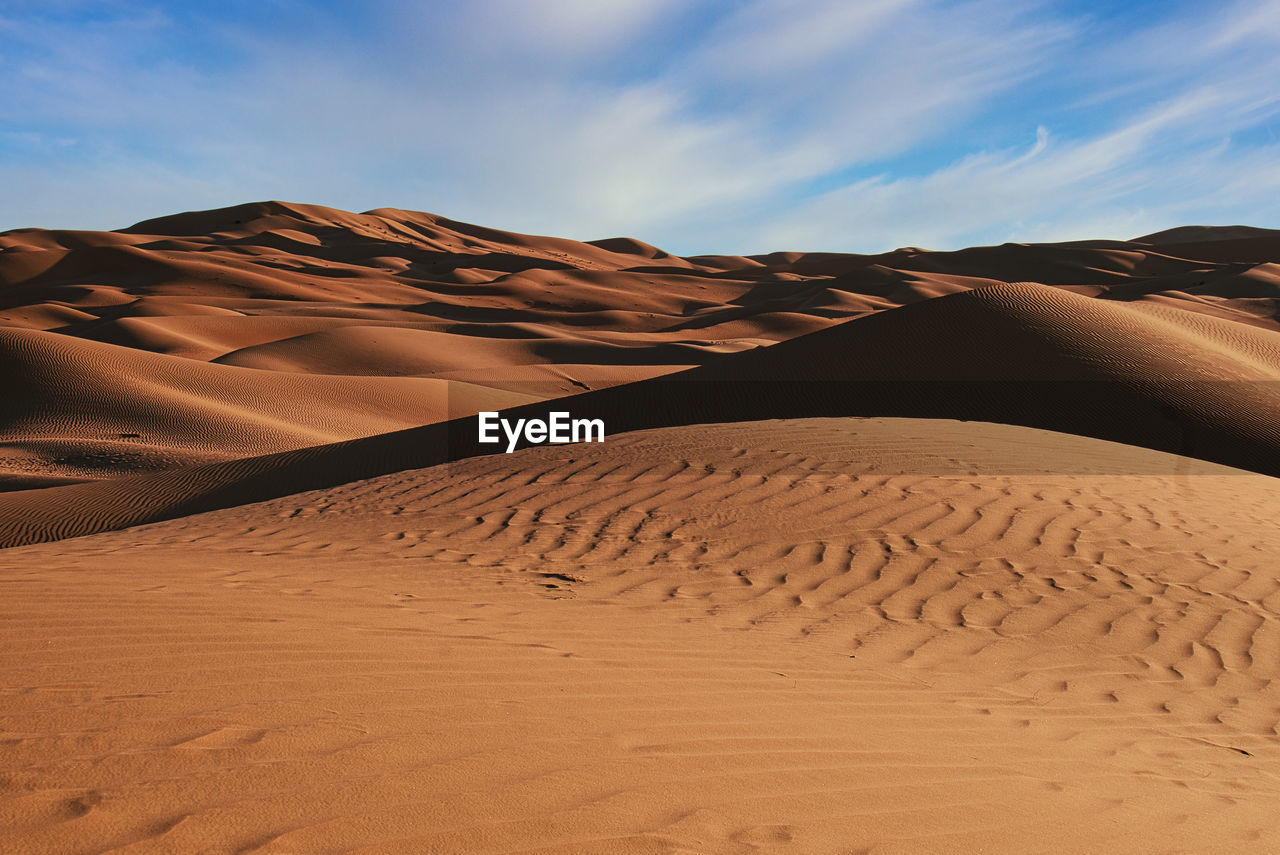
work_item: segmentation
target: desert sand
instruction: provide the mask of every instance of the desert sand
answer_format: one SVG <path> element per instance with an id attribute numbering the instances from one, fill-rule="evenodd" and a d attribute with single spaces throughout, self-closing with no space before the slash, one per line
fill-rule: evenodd
<path id="1" fill-rule="evenodd" d="M 350 212 L 274 202 L 170 216 L 107 233 L 22 230 L 0 234 L 3 488 L 0 498 L 0 851 L 21 853 L 622 852 L 1275 852 L 1279 847 L 1280 533 L 1280 235 L 1263 229 L 1187 227 L 1136 239 L 859 256 L 824 253 L 677 257 L 630 238 L 585 243 L 502 232 L 408 211 Z M 529 417 L 560 409 L 605 420 L 606 441 L 501 451 L 476 442 L 474 414 L 491 409 Z"/>

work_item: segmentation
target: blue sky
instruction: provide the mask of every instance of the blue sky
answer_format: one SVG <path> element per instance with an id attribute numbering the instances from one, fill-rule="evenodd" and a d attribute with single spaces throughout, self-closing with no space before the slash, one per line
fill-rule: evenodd
<path id="1" fill-rule="evenodd" d="M 1280 0 L 1233 2 L 932 2 L 925 0 L 519 0 L 316 2 L 281 0 L 188 2 L 0 0 L 0 229 L 30 226 L 105 229 L 168 213 L 270 198 L 357 210 L 398 206 L 513 230 L 587 239 L 629 234 L 678 253 L 808 250 L 875 252 L 907 244 L 945 250 L 975 244 L 1129 237 L 1189 222 L 1280 227 Z"/>

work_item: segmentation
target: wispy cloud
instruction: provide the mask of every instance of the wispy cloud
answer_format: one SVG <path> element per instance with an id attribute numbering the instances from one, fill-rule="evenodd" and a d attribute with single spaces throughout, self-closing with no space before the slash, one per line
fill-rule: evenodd
<path id="1" fill-rule="evenodd" d="M 912 237 L 911 244 L 940 249 L 1013 240 L 1026 242 L 1104 238 L 1121 239 L 1193 221 L 1229 221 L 1280 222 L 1280 142 L 1242 148 L 1231 144 L 1232 124 L 1217 122 L 1219 99 L 1205 89 L 1174 98 L 1098 137 L 1057 140 L 1042 126 L 1030 147 L 977 153 L 924 175 L 900 178 L 879 174 L 805 201 L 755 233 L 760 245 L 802 247 L 856 245 L 873 252 L 903 245 L 903 235 Z"/>
<path id="2" fill-rule="evenodd" d="M 630 233 L 678 251 L 760 251 L 782 247 L 870 250 L 899 245 L 1075 237 L 1174 225 L 1168 217 L 1274 220 L 1266 130 L 1277 111 L 1276 2 L 1239 4 L 1206 19 L 1193 8 L 1134 30 L 1069 15 L 1052 4 L 925 0 L 750 0 L 742 2 L 479 0 L 466 4 L 371 1 L 357 18 L 333 4 L 228 5 L 217 19 L 178 4 L 120 0 L 110 5 L 19 6 L 0 14 L 0 72 L 13 84 L 0 93 L 0 182 L 17 189 L 0 228 L 31 224 L 110 227 L 166 212 L 271 197 L 357 208 L 387 205 L 424 209 L 507 228 L 591 237 Z"/>

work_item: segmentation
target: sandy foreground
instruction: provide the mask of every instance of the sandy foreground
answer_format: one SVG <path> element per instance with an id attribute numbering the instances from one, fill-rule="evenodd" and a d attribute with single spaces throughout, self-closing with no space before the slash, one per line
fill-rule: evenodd
<path id="1" fill-rule="evenodd" d="M 1280 850 L 1280 700 L 1275 681 L 1280 663 L 1280 495 L 1274 478 L 1157 452 L 1027 428 L 938 420 L 837 418 L 673 427 L 612 436 L 603 444 L 533 448 L 388 475 L 131 529 L 0 551 L 0 849 L 7 853 L 523 853 L 1272 852 Z"/>

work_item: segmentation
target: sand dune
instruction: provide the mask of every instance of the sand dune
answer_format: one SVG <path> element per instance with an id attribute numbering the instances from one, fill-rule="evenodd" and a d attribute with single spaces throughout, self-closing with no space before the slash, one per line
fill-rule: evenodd
<path id="1" fill-rule="evenodd" d="M 809 252 L 678 257 L 631 237 L 576 241 L 500 231 L 424 213 L 264 202 L 162 217 L 114 232 L 18 230 L 0 234 L 0 667 L 0 851 L 23 853 L 557 853 L 1276 852 L 1280 761 L 1277 680 L 1280 526 L 1280 242 L 1275 231 L 1238 226 L 1181 228 L 1133 239 L 861 255 Z M 555 410 L 606 422 L 604 443 L 498 450 L 477 441 L 476 411 L 533 419 Z"/>
<path id="2" fill-rule="evenodd" d="M 679 374 L 505 409 L 508 418 L 545 418 L 550 410 L 566 410 L 585 418 L 601 418 L 610 432 L 703 423 L 840 415 L 958 418 L 1027 425 L 1186 454 L 1275 475 L 1280 469 L 1280 334 L 1157 306 L 1137 310 L 1032 283 L 992 285 L 863 318 Z M 14 545 L 94 532 L 265 499 L 495 451 L 477 442 L 474 417 L 481 395 L 452 411 L 450 421 L 360 440 L 123 479 L 113 484 L 72 486 L 0 498 L 0 545 Z M 289 373 L 282 376 L 317 382 L 330 378 Z M 974 341 L 999 341 L 999 348 L 974 347 Z"/>
<path id="3" fill-rule="evenodd" d="M 270 371 L 275 396 L 294 411 L 305 410 L 296 378 L 274 376 L 319 374 L 363 379 L 331 384 L 354 402 L 383 397 L 390 386 L 374 378 L 447 378 L 546 398 L 617 385 L 700 366 L 856 319 L 977 289 L 1030 280 L 1090 299 L 1089 330 L 1114 340 L 1136 323 L 1146 343 L 1173 324 L 1173 347 L 1201 366 L 1216 361 L 1219 343 L 1270 351 L 1265 339 L 1227 326 L 1187 341 L 1187 318 L 1159 314 L 1168 308 L 1277 332 L 1280 245 L 1271 231 L 1236 228 L 1176 230 L 1135 240 L 987 247 L 940 253 L 910 248 L 873 256 L 801 252 L 680 258 L 637 240 L 621 238 L 584 242 L 503 232 L 428 214 L 387 209 L 355 214 L 321 206 L 264 202 L 158 218 L 115 232 L 20 230 L 0 234 L 0 328 L 36 330 L 168 356 Z M 295 431 L 292 438 L 265 436 L 258 453 L 444 419 L 439 410 L 419 407 L 409 393 L 402 421 L 353 425 L 349 413 L 320 404 L 327 427 Z M 103 456 L 99 474 L 119 474 L 194 461 L 184 440 L 162 454 Z M 244 436 L 215 418 L 204 438 L 212 457 L 246 456 Z M 9 478 L 77 479 L 86 473 L 46 455 L 41 472 L 11 471 Z M 225 381 L 198 366 L 169 362 L 167 372 L 191 371 L 187 385 L 209 390 Z M 84 378 L 78 365 L 104 351 L 67 348 L 68 376 Z M 1085 303 L 1053 305 L 1068 336 L 1082 334 L 1069 315 Z M 91 443 L 103 440 L 88 428 L 46 438 Z M 135 389 L 119 388 L 123 398 L 153 396 L 146 370 Z M 1145 321 L 1112 309 L 1121 303 L 1149 312 Z M 21 359 L 1 367 L 12 376 L 28 371 Z M 78 418 L 70 411 L 49 417 L 68 426 Z M 1048 420 L 1037 426 L 1079 431 L 1079 427 Z M 72 398 L 109 394 L 86 389 Z M 143 433 L 125 426 L 113 433 Z M 973 329 L 975 339 L 993 331 Z"/>
<path id="4" fill-rule="evenodd" d="M 351 378 L 292 373 L 282 374 L 204 364 L 37 331 L 0 329 L 0 361 L 5 367 L 0 414 L 0 448 L 5 450 L 0 476 L 116 476 L 121 465 L 137 469 L 166 468 L 191 462 L 252 456 L 271 451 L 319 445 L 446 419 L 453 415 L 527 402 L 530 396 L 450 381 L 416 378 Z"/>
<path id="5" fill-rule="evenodd" d="M 1280 230 L 1234 225 L 1236 226 L 1184 226 L 1165 230 L 1133 239 L 1135 243 L 1146 243 L 1155 245 L 1168 244 L 1180 245 L 1194 243 L 1258 239 L 1280 239 Z"/>
<path id="6" fill-rule="evenodd" d="M 6 668 L 1 722 L 8 759 L 1 813 L 21 852 L 818 852 L 1270 852 L 1280 843 L 1272 818 L 1277 794 L 1276 577 L 1268 562 L 1280 544 L 1274 479 L 1108 443 L 1010 427 L 939 421 L 833 419 L 669 429 L 622 436 L 607 446 L 526 449 L 120 532 L 5 551 L 4 646 L 19 656 Z M 1116 476 L 1121 464 L 1170 474 Z"/>
<path id="7" fill-rule="evenodd" d="M 992 285 L 857 320 L 674 378 L 708 387 L 725 381 L 751 387 L 753 399 L 775 400 L 774 415 L 896 415 L 967 418 L 1041 427 L 1187 454 L 1280 475 L 1280 334 L 1162 306 L 1115 304 L 1032 283 Z"/>

